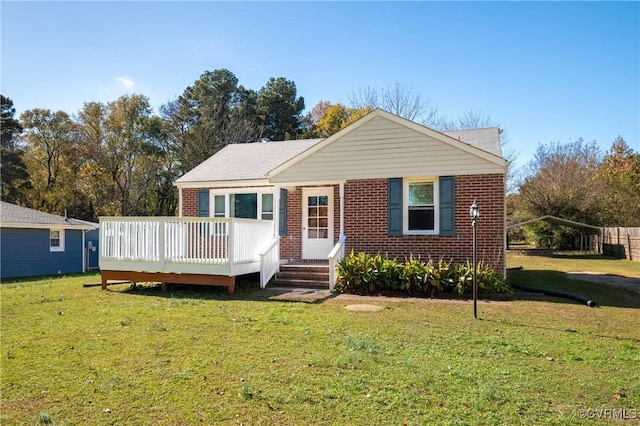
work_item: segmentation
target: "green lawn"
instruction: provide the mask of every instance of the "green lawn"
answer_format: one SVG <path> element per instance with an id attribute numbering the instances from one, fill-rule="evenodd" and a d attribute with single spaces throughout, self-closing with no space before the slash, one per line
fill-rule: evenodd
<path id="1" fill-rule="evenodd" d="M 1 425 L 186 424 L 302 425 L 307 424 L 363 425 L 488 424 L 584 424 L 583 416 L 604 415 L 640 417 L 640 297 L 635 293 L 583 282 L 567 282 L 560 270 L 573 259 L 540 259 L 525 256 L 508 261 L 525 268 L 512 277 L 527 285 L 550 277 L 567 290 L 588 292 L 602 307 L 590 308 L 568 300 L 516 294 L 512 301 L 479 303 L 479 320 L 473 320 L 469 301 L 347 300 L 339 297 L 312 304 L 268 300 L 267 293 L 241 287 L 234 297 L 214 288 L 182 288 L 163 295 L 158 288 L 130 290 L 128 285 L 116 285 L 103 292 L 99 287 L 82 288 L 84 282 L 97 281 L 97 276 L 65 277 L 0 285 L 1 307 Z M 384 306 L 380 312 L 352 312 L 343 308 L 349 303 L 366 303 Z M 640 276 L 633 262 L 623 262 L 605 271 Z M 585 260 L 584 270 L 593 270 L 599 260 Z M 621 422 L 639 425 L 639 418 Z"/>

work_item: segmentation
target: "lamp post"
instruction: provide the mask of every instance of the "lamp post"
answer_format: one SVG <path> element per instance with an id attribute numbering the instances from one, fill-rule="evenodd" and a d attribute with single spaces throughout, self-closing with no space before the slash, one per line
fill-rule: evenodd
<path id="1" fill-rule="evenodd" d="M 477 271 L 477 258 L 476 254 L 477 230 L 477 219 L 480 213 L 479 208 L 476 202 L 475 197 L 473 203 L 469 208 L 469 212 L 472 219 L 473 237 L 473 279 L 473 315 L 476 320 L 477 318 L 477 283 L 476 279 Z"/>

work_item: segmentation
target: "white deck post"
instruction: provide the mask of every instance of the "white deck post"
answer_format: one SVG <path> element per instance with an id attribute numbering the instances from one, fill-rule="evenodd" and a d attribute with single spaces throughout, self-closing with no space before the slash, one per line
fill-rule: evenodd
<path id="1" fill-rule="evenodd" d="M 339 187 L 339 192 L 340 212 L 340 237 L 344 236 L 344 182 L 340 182 Z"/>
<path id="2" fill-rule="evenodd" d="M 228 224 L 227 249 L 227 257 L 229 265 L 229 270 L 231 275 L 235 275 L 233 269 L 235 256 L 234 253 L 234 245 L 235 235 L 234 237 L 235 221 L 231 219 Z"/>
<path id="3" fill-rule="evenodd" d="M 165 230 L 166 218 L 159 218 L 158 243 L 158 248 L 159 252 L 158 253 L 160 268 L 162 270 L 164 270 L 165 256 Z"/>

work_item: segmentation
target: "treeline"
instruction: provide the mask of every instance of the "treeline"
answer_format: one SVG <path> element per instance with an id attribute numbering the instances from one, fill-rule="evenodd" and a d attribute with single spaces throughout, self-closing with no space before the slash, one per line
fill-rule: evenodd
<path id="1" fill-rule="evenodd" d="M 471 111 L 453 120 L 441 116 L 436 108 L 406 85 L 397 84 L 381 89 L 367 87 L 351 92 L 348 105 L 321 101 L 304 114 L 304 98 L 298 95 L 295 83 L 282 77 L 270 78 L 262 88 L 255 90 L 242 86 L 232 71 L 222 69 L 205 72 L 177 98 L 154 110 L 142 94 L 124 95 L 110 103 L 88 102 L 75 114 L 36 108 L 15 117 L 13 100 L 1 96 L 2 144 L 0 153 L 1 197 L 6 201 L 57 214 L 67 211 L 69 216 L 94 221 L 101 215 L 174 216 L 177 210 L 178 195 L 173 183 L 179 177 L 228 144 L 257 142 L 262 139 L 276 140 L 327 137 L 378 107 L 438 130 L 499 126 L 490 116 Z M 633 151 L 620 136 L 604 154 L 595 143 L 574 142 L 540 145 L 527 170 L 508 170 L 507 214 L 513 223 L 547 214 L 594 225 L 640 226 L 640 154 Z M 501 131 L 503 155 L 511 163 L 517 156 L 508 144 L 507 133 Z M 548 225 L 534 225 L 534 232 L 549 238 Z M 564 240 L 565 232 L 554 240 Z"/>
<path id="2" fill-rule="evenodd" d="M 231 70 L 221 69 L 204 73 L 176 99 L 163 105 L 155 113 L 146 96 L 140 94 L 126 95 L 108 103 L 88 102 L 75 114 L 38 108 L 26 111 L 16 118 L 13 100 L 2 96 L 1 197 L 6 201 L 57 214 L 67 211 L 69 216 L 94 221 L 101 215 L 176 215 L 178 200 L 174 181 L 228 144 L 256 142 L 263 139 L 274 140 L 327 137 L 378 107 L 433 128 L 443 129 L 491 126 L 490 117 L 471 111 L 457 120 L 447 120 L 437 115 L 437 109 L 406 85 L 397 84 L 381 89 L 366 87 L 351 93 L 350 106 L 321 101 L 304 116 L 304 98 L 298 95 L 295 83 L 282 77 L 269 79 L 260 90 L 243 87 Z"/>
<path id="3" fill-rule="evenodd" d="M 40 210 L 60 214 L 66 210 L 70 216 L 94 221 L 99 215 L 174 215 L 177 208 L 177 192 L 172 184 L 175 180 L 227 144 L 252 142 L 265 138 L 272 140 L 295 139 L 313 134 L 312 125 L 306 125 L 302 113 L 305 107 L 304 99 L 297 94 L 295 83 L 284 78 L 272 78 L 258 91 L 243 87 L 232 72 L 223 69 L 204 73 L 193 85 L 186 88 L 181 96 L 160 107 L 158 113 L 154 113 L 148 98 L 141 94 L 125 95 L 110 103 L 88 102 L 73 116 L 65 112 L 38 108 L 26 111 L 16 120 L 13 100 L 2 96 L 2 199 Z"/>
<path id="4" fill-rule="evenodd" d="M 613 142 L 609 150 L 603 153 L 595 142 L 585 143 L 582 139 L 564 144 L 558 143 L 540 144 L 516 192 L 507 197 L 507 210 L 513 224 L 533 218 L 550 215 L 595 226 L 640 226 L 640 154 L 631 149 L 622 137 L 618 136 Z M 558 249 L 570 249 L 579 246 L 580 230 L 549 224 L 545 222 L 535 222 L 527 227 L 530 239 L 534 237 L 540 247 Z"/>

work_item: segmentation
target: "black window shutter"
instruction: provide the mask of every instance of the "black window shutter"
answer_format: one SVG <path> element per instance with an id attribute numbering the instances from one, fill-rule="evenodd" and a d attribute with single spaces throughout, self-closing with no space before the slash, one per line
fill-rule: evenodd
<path id="1" fill-rule="evenodd" d="M 454 176 L 447 176 L 445 177 L 440 177 L 439 182 L 439 192 L 440 197 L 439 201 L 440 205 L 439 207 L 440 213 L 440 235 L 445 236 L 454 236 L 454 225 L 455 211 L 454 207 L 455 191 Z"/>
<path id="2" fill-rule="evenodd" d="M 209 190 L 198 190 L 198 217 L 209 217 Z"/>
<path id="3" fill-rule="evenodd" d="M 399 236 L 403 234 L 403 178 L 390 178 L 388 181 L 388 235 L 393 236 Z"/>
<path id="4" fill-rule="evenodd" d="M 279 213 L 278 217 L 279 221 L 279 236 L 287 236 L 287 191 L 284 187 L 280 189 L 279 209 Z"/>

